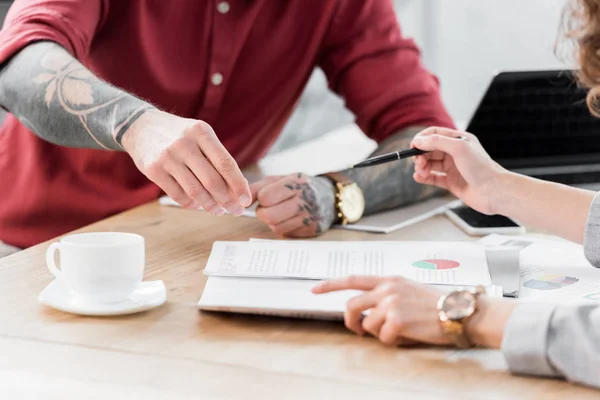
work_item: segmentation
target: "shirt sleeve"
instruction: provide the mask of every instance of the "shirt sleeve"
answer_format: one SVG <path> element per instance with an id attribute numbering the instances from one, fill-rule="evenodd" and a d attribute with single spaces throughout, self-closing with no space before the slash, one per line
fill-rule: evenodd
<path id="1" fill-rule="evenodd" d="M 430 74 L 422 64 L 419 50 L 413 41 L 402 37 L 391 0 L 340 0 L 327 32 L 321 52 L 319 63 L 329 80 L 330 88 L 343 97 L 348 108 L 355 114 L 358 126 L 375 141 L 380 141 L 402 129 L 412 126 L 432 126 L 455 127 L 442 102 L 437 78 Z"/>
<path id="2" fill-rule="evenodd" d="M 16 0 L 8 11 L 0 36 L 0 63 L 3 63 L 27 45 L 37 41 L 52 41 L 62 46 L 79 60 L 84 61 L 89 52 L 90 46 L 94 36 L 108 10 L 108 0 Z"/>
<path id="3" fill-rule="evenodd" d="M 596 267 L 600 267 L 600 193 L 597 193 L 594 198 L 590 207 L 584 239 L 584 249 L 585 255 L 589 262 Z"/>
<path id="4" fill-rule="evenodd" d="M 517 307 L 507 322 L 502 343 L 502 350 L 510 368 L 514 373 L 566 378 L 573 382 L 600 388 L 600 328 L 600 306 L 595 304 L 577 305 L 559 305 L 539 304 L 523 304 Z"/>

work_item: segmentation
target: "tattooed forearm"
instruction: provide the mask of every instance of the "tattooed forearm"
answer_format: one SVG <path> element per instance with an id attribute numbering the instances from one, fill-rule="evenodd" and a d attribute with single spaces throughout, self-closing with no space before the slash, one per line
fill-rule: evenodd
<path id="1" fill-rule="evenodd" d="M 328 205 L 333 205 L 335 200 L 335 193 L 332 184 L 328 179 L 320 177 L 310 177 L 299 172 L 296 179 L 284 185 L 286 189 L 296 192 L 299 201 L 298 206 L 298 215 L 302 216 L 302 224 L 306 227 L 313 227 L 316 235 L 320 234 L 326 231 L 332 224 L 335 218 L 334 211 L 334 207 Z"/>
<path id="2" fill-rule="evenodd" d="M 0 69 L 0 104 L 14 115 L 35 134 L 46 140 L 62 146 L 122 150 L 121 137 L 130 125 L 146 111 L 153 108 L 153 106 L 99 79 L 60 46 L 51 42 L 39 42 L 26 47 Z"/>
<path id="3" fill-rule="evenodd" d="M 418 184 L 413 180 L 414 166 L 412 158 L 387 164 L 361 169 L 344 170 L 344 174 L 354 180 L 362 190 L 365 198 L 365 214 L 374 213 L 414 202 L 435 194 L 443 193 L 437 188 Z M 373 155 L 377 155 L 409 148 L 412 138 L 425 127 L 411 127 L 394 135 L 381 143 Z"/>
<path id="4" fill-rule="evenodd" d="M 332 182 L 329 179 L 320 177 L 316 177 L 311 179 L 310 187 L 314 190 L 306 191 L 303 197 L 305 204 L 305 208 L 311 216 L 311 221 L 304 221 L 305 225 L 309 225 L 310 222 L 316 222 L 316 233 L 320 234 L 326 231 L 333 223 L 335 219 L 335 208 L 328 206 L 335 203 L 335 193 Z"/>

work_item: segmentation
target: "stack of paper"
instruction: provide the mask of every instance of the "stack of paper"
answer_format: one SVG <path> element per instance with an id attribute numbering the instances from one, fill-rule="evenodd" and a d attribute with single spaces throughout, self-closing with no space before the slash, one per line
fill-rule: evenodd
<path id="1" fill-rule="evenodd" d="M 398 276 L 450 290 L 460 287 L 473 287 L 480 284 L 489 288 L 489 295 L 502 296 L 501 288 L 492 287 L 486 259 L 485 248 L 477 244 L 458 242 L 337 242 L 311 241 L 251 241 L 247 242 L 215 242 L 204 272 L 209 277 L 199 303 L 200 309 L 207 310 L 324 319 L 341 319 L 347 301 L 358 293 L 347 291 L 317 296 L 310 291 L 317 281 L 353 275 Z"/>
<path id="2" fill-rule="evenodd" d="M 457 242 L 335 242 L 313 241 L 251 241 L 249 242 L 215 242 L 204 273 L 209 276 L 253 277 L 258 278 L 287 278 L 321 280 L 353 275 L 402 276 L 422 283 L 460 285 L 491 285 L 486 257 L 485 249 L 476 244 Z"/>

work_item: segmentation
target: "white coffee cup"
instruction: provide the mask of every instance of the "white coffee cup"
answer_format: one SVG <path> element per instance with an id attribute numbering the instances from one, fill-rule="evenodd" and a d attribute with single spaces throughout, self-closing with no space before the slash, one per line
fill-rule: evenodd
<path id="1" fill-rule="evenodd" d="M 57 242 L 51 244 L 46 253 L 46 262 L 51 273 L 58 279 L 62 279 L 81 299 L 105 303 L 113 303 L 126 300 L 134 291 L 142 280 L 145 266 L 145 242 L 142 236 L 130 233 L 108 232 L 70 234 Z M 59 251 L 59 258 L 60 270 L 55 263 L 55 251 Z"/>

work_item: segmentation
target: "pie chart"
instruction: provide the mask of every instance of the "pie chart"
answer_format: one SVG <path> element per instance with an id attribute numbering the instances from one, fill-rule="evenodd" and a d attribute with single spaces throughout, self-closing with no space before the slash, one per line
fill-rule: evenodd
<path id="1" fill-rule="evenodd" d="M 580 280 L 578 278 L 561 275 L 543 275 L 526 281 L 523 286 L 530 289 L 543 290 L 550 290 L 559 289 L 573 284 L 578 282 Z"/>
<path id="2" fill-rule="evenodd" d="M 457 268 L 461 265 L 459 262 L 451 260 L 439 259 L 428 259 L 426 260 L 417 261 L 412 264 L 413 268 L 414 267 L 422 269 L 435 270 L 445 270 Z"/>

